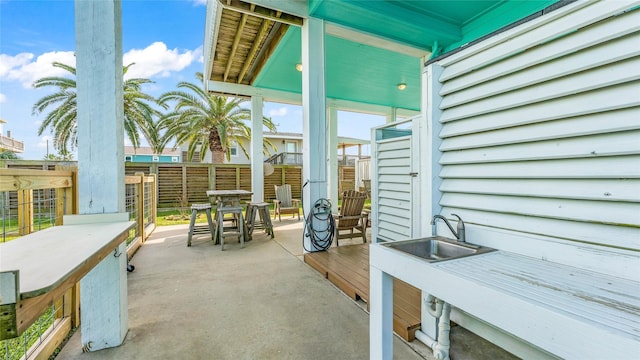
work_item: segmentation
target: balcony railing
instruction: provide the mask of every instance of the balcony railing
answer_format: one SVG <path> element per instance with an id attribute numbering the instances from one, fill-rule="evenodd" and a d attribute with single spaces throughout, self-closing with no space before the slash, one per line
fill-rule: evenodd
<path id="1" fill-rule="evenodd" d="M 302 153 L 295 153 L 284 152 L 273 155 L 264 161 L 275 165 L 302 165 Z"/>
<path id="2" fill-rule="evenodd" d="M 341 166 L 355 166 L 355 164 L 356 160 L 361 159 L 370 159 L 370 156 L 360 156 L 360 157 L 356 155 L 343 155 L 345 156 L 338 155 L 338 165 Z"/>
<path id="3" fill-rule="evenodd" d="M 24 143 L 21 141 L 16 140 L 12 138 L 7 137 L 0 135 L 0 151 L 4 150 L 21 153 L 24 152 Z"/>
<path id="4" fill-rule="evenodd" d="M 302 157 L 303 153 L 295 153 L 284 152 L 273 155 L 265 160 L 265 162 L 270 163 L 274 165 L 302 165 L 303 161 Z M 369 156 L 364 156 L 360 157 L 356 155 L 338 155 L 338 165 L 345 166 L 354 166 L 357 159 L 371 158 Z"/>

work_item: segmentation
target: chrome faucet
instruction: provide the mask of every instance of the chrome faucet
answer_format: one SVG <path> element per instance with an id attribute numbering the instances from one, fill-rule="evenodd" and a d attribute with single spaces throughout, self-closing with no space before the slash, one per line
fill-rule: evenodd
<path id="1" fill-rule="evenodd" d="M 434 215 L 431 221 L 431 225 L 435 225 L 436 219 L 442 219 L 455 237 L 461 242 L 466 242 L 465 235 L 465 226 L 463 220 L 456 214 L 450 214 L 458 218 L 457 231 L 455 231 L 447 219 L 443 216 L 438 214 L 439 215 Z"/>

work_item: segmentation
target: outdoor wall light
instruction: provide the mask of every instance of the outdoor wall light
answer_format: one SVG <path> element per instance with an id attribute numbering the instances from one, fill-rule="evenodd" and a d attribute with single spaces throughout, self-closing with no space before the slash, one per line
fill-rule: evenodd
<path id="1" fill-rule="evenodd" d="M 302 64 L 299 63 L 295 65 L 296 70 L 300 72 L 302 71 Z"/>
<path id="2" fill-rule="evenodd" d="M 406 88 L 406 84 L 404 83 L 399 83 L 397 86 L 398 89 L 401 90 L 405 90 Z"/>

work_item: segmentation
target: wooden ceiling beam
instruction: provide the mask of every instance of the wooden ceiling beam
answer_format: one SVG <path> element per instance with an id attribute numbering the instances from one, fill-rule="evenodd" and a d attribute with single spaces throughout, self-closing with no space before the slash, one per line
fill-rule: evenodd
<path id="1" fill-rule="evenodd" d="M 239 74 L 237 83 L 240 84 L 244 78 L 251 64 L 252 60 L 259 48 L 262 43 L 262 39 L 266 33 L 270 25 L 271 21 L 267 19 L 263 19 L 263 22 L 259 31 L 245 60 L 245 62 Z"/>
<path id="2" fill-rule="evenodd" d="M 239 45 L 246 22 L 248 15 L 245 13 L 243 13 L 237 29 L 232 47 L 223 77 L 223 81 L 227 81 L 228 76 L 233 62 L 234 57 Z"/>
<path id="3" fill-rule="evenodd" d="M 269 38 L 260 51 L 258 58 L 251 69 L 251 73 L 254 74 L 251 80 L 251 85 L 255 80 L 255 76 L 260 73 L 270 56 L 274 51 L 280 41 L 285 34 L 289 26 L 289 25 L 282 23 L 280 24 L 276 23 L 276 29 L 272 29 L 272 31 L 269 35 Z"/>
<path id="4" fill-rule="evenodd" d="M 276 17 L 277 10 L 275 10 L 238 0 L 226 0 L 225 2 L 220 1 L 221 5 L 227 9 L 263 18 L 274 21 L 282 22 L 291 25 L 302 26 L 303 19 L 299 17 L 290 14 L 282 13 L 281 16 Z"/>

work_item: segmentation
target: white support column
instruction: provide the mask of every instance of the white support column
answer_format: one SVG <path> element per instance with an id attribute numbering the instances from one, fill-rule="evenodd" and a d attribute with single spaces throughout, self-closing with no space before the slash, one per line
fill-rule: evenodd
<path id="1" fill-rule="evenodd" d="M 376 135 L 377 131 L 375 127 L 370 129 L 371 152 L 370 169 L 371 189 L 370 187 L 371 195 L 370 193 L 371 202 L 371 213 L 368 215 L 371 222 L 371 244 L 379 242 L 377 237 L 378 233 L 378 190 L 378 181 L 379 177 L 378 170 L 378 144 L 376 140 Z"/>
<path id="2" fill-rule="evenodd" d="M 125 209 L 124 158 L 122 35 L 121 24 L 121 2 L 117 0 L 99 1 L 75 0 L 77 93 L 78 161 L 79 195 L 79 214 L 123 213 Z M 126 250 L 124 243 L 119 246 L 120 256 L 108 256 L 81 280 L 81 326 L 82 344 L 92 351 L 120 345 L 124 340 L 128 327 L 127 305 Z"/>
<path id="3" fill-rule="evenodd" d="M 381 360 L 393 359 L 393 277 L 370 265 L 370 293 L 369 298 L 371 302 L 370 305 L 370 359 Z M 380 298 L 380 302 L 375 301 Z"/>
<path id="4" fill-rule="evenodd" d="M 302 78 L 303 112 L 303 183 L 309 181 L 303 192 L 303 203 L 305 214 L 309 214 L 310 209 L 314 202 L 321 198 L 327 198 L 327 125 L 325 79 L 325 21 L 314 18 L 308 18 L 303 21 L 302 34 L 302 55 L 303 71 Z M 304 248 L 313 250 L 310 244 L 306 243 Z M 308 242 L 308 237 L 305 237 L 305 242 Z"/>
<path id="5" fill-rule="evenodd" d="M 338 211 L 338 189 L 339 185 L 338 174 L 337 151 L 338 142 L 337 137 L 338 115 L 337 107 L 329 106 L 329 136 L 328 153 L 329 164 L 328 195 L 332 205 L 332 212 L 337 213 Z"/>
<path id="6" fill-rule="evenodd" d="M 251 109 L 252 127 L 251 132 L 252 136 L 251 141 L 251 158 L 252 180 L 252 188 L 253 194 L 251 199 L 255 202 L 262 202 L 264 199 L 263 189 L 264 189 L 263 151 L 263 98 L 260 96 L 251 96 Z"/>
<path id="7" fill-rule="evenodd" d="M 390 107 L 388 113 L 386 116 L 386 124 L 394 122 L 397 120 L 397 108 L 393 107 L 391 109 Z"/>
<path id="8" fill-rule="evenodd" d="M 429 219 L 434 215 L 440 213 L 441 209 L 439 203 L 442 195 L 440 191 L 441 179 L 439 175 L 441 171 L 441 166 L 439 162 L 441 155 L 440 148 L 442 140 L 439 137 L 442 127 L 440 120 L 442 113 L 440 106 L 442 99 L 439 93 L 441 88 L 441 84 L 437 79 L 441 76 L 443 69 L 439 64 L 430 64 L 424 71 L 422 78 L 422 125 L 419 130 L 421 139 L 420 146 L 420 152 L 422 156 L 421 173 L 421 194 L 420 201 L 424 206 L 420 209 L 424 219 Z M 425 229 L 421 235 L 426 236 L 432 235 L 429 228 L 425 227 Z"/>
<path id="9" fill-rule="evenodd" d="M 441 86 L 437 79 L 442 75 L 443 68 L 436 64 L 432 64 L 423 70 L 422 80 L 422 120 L 419 129 L 421 161 L 420 178 L 420 211 L 423 222 L 431 219 L 433 215 L 441 213 L 439 203 L 441 195 L 439 191 L 441 180 L 439 176 L 441 168 L 439 164 L 440 153 L 439 148 L 441 141 L 438 136 L 442 127 L 440 121 L 442 111 L 439 107 L 441 100 L 439 93 Z M 432 338 L 437 339 L 438 319 L 430 315 L 426 309 L 430 305 L 426 303 L 427 293 L 423 291 L 422 296 L 421 328 L 423 332 Z M 431 226 L 422 226 L 420 236 L 432 236 Z"/>
<path id="10" fill-rule="evenodd" d="M 343 143 L 341 150 L 342 150 L 341 154 L 342 156 L 342 163 L 345 164 L 347 163 L 347 159 L 346 148 L 345 144 Z"/>

